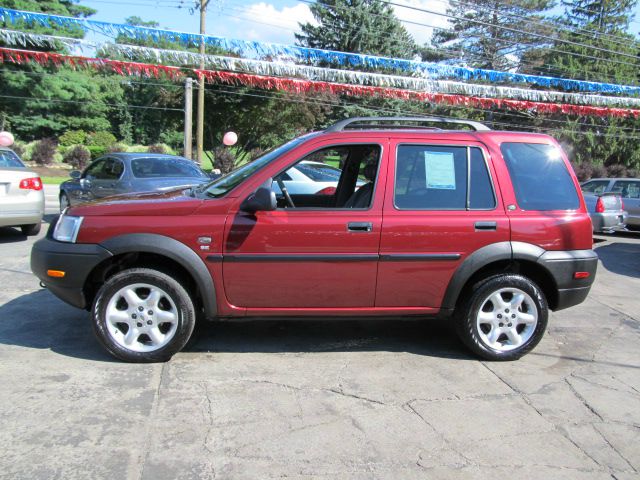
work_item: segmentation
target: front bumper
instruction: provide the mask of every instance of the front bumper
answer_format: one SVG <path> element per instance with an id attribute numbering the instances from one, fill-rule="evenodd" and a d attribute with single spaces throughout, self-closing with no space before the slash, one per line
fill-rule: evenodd
<path id="1" fill-rule="evenodd" d="M 571 251 L 547 251 L 538 259 L 538 263 L 545 267 L 552 275 L 556 284 L 557 292 L 557 298 L 553 306 L 553 310 L 561 310 L 579 304 L 585 300 L 596 277 L 598 258 L 597 254 L 592 250 L 575 250 Z M 588 272 L 587 278 L 575 278 L 576 272 Z"/>
<path id="2" fill-rule="evenodd" d="M 98 264 L 112 256 L 111 252 L 98 245 L 92 244 L 80 244 L 59 242 L 47 237 L 36 242 L 32 248 L 31 257 L 31 268 L 33 272 L 51 292 L 64 301 L 78 308 L 89 308 L 84 293 L 84 286 L 88 276 Z M 65 272 L 64 278 L 54 278 L 47 275 L 47 270 L 59 270 Z"/>
<path id="3" fill-rule="evenodd" d="M 593 226 L 593 232 L 605 232 L 622 231 L 626 230 L 626 226 L 628 215 L 627 211 L 619 211 L 615 212 L 595 213 L 590 214 Z"/>

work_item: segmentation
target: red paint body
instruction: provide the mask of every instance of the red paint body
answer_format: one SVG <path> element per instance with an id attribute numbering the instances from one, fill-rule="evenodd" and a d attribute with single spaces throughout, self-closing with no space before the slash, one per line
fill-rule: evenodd
<path id="1" fill-rule="evenodd" d="M 462 262 L 480 247 L 499 242 L 524 242 L 549 250 L 571 250 L 590 249 L 592 245 L 591 223 L 580 192 L 580 208 L 573 211 L 546 212 L 524 211 L 518 207 L 508 171 L 500 151 L 502 141 L 556 144 L 549 136 L 525 133 L 409 131 L 326 132 L 299 145 L 254 174 L 224 197 L 217 199 L 196 199 L 177 192 L 119 197 L 71 208 L 69 214 L 85 217 L 77 243 L 100 243 L 115 236 L 130 233 L 155 233 L 176 239 L 194 250 L 205 262 L 216 287 L 218 316 L 382 315 L 437 314 L 451 278 Z M 329 209 L 280 209 L 251 215 L 240 211 L 240 204 L 264 182 L 319 148 L 346 143 L 379 144 L 383 151 L 372 207 L 367 210 Z M 395 155 L 399 143 L 479 147 L 486 158 L 496 197 L 496 209 L 484 211 L 422 211 L 400 210 L 394 206 Z M 380 261 L 377 257 L 390 254 L 457 254 L 460 258 L 435 261 Z M 329 254 L 329 260 L 267 261 L 265 256 Z M 348 232 L 346 226 L 350 222 L 371 222 L 372 232 Z M 488 231 L 475 231 L 475 222 L 495 222 L 498 228 Z M 341 255 L 364 255 L 372 258 L 353 262 L 334 260 Z M 211 237 L 210 250 L 202 250 L 198 237 Z M 260 261 L 242 261 L 245 255 L 262 256 Z M 580 188 L 568 161 L 564 157 L 578 192 Z"/>

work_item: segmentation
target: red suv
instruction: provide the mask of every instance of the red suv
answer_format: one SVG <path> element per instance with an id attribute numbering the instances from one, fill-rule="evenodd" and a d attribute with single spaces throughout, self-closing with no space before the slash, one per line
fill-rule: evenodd
<path id="1" fill-rule="evenodd" d="M 34 246 L 31 259 L 32 270 L 53 293 L 70 304 L 91 311 L 96 335 L 107 350 L 120 359 L 138 362 L 166 361 L 186 345 L 198 320 L 258 317 L 451 316 L 464 343 L 479 356 L 495 360 L 518 359 L 540 342 L 547 325 L 549 310 L 560 310 L 584 301 L 596 276 L 597 256 L 592 250 L 592 227 L 575 175 L 556 140 L 541 134 L 491 131 L 481 123 L 456 119 L 391 117 L 346 119 L 322 131 L 302 136 L 208 184 L 191 189 L 113 197 L 67 209 Z M 330 186 L 321 181 L 315 193 L 295 194 L 286 191 L 287 172 L 302 161 L 326 164 L 341 172 Z M 462 123 L 467 130 L 447 130 L 423 126 L 427 123 L 455 127 Z"/>

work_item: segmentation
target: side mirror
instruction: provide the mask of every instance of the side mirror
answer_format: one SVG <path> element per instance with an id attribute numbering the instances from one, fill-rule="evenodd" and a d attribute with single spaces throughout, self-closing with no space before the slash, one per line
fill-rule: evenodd
<path id="1" fill-rule="evenodd" d="M 74 170 L 70 172 L 70 177 L 73 179 L 77 179 L 81 178 L 82 173 L 80 171 Z"/>
<path id="2" fill-rule="evenodd" d="M 277 207 L 277 203 L 275 194 L 270 187 L 273 179 L 269 179 L 269 181 L 262 185 L 257 190 L 244 200 L 240 207 L 241 210 L 246 212 L 253 213 L 259 211 L 274 211 Z"/>

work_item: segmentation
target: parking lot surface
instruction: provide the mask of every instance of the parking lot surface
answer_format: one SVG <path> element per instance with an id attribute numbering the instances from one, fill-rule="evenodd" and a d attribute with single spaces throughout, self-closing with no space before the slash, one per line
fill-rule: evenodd
<path id="1" fill-rule="evenodd" d="M 514 363 L 481 362 L 466 351 L 446 321 L 359 320 L 263 321 L 211 324 L 194 345 L 165 364 L 135 365 L 113 361 L 94 339 L 87 312 L 71 308 L 40 287 L 29 269 L 30 240 L 11 228 L 0 229 L 0 478 L 15 479 L 228 479 L 309 478 L 354 479 L 497 478 L 544 479 L 640 479 L 640 235 L 607 236 L 595 247 L 601 259 L 597 280 L 588 300 L 578 307 L 552 314 L 548 333 L 533 353 Z"/>

